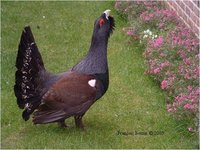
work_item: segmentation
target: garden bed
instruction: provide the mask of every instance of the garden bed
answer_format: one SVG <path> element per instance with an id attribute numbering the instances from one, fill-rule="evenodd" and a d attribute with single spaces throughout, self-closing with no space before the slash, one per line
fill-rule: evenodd
<path id="1" fill-rule="evenodd" d="M 163 2 L 157 1 L 136 1 L 128 2 L 116 1 L 115 5 L 115 9 L 120 13 L 126 16 L 129 22 L 130 27 L 123 30 L 127 35 L 131 37 L 136 37 L 136 30 L 141 44 L 143 44 L 145 48 L 143 54 L 145 59 L 146 65 L 146 69 L 145 73 L 151 76 L 160 83 L 160 88 L 168 93 L 166 99 L 166 110 L 178 121 L 184 124 L 188 131 L 192 133 L 198 133 L 198 126 L 199 119 L 198 115 L 199 97 L 200 91 L 198 78 L 200 73 L 199 60 L 200 56 L 199 51 L 199 39 L 196 37 L 194 32 L 183 24 L 178 17 L 174 11 L 168 9 Z M 135 38 L 130 39 L 135 40 Z"/>

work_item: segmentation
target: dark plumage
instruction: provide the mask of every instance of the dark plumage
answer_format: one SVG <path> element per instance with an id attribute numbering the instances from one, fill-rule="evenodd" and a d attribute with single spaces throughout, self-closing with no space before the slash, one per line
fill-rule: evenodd
<path id="1" fill-rule="evenodd" d="M 108 88 L 109 82 L 109 78 L 107 58 L 107 49 L 108 39 L 114 28 L 114 19 L 109 14 L 110 10 L 107 10 L 95 21 L 93 34 L 90 47 L 87 56 L 68 71 L 60 74 L 51 74 L 46 71 L 42 59 L 29 26 L 25 27 L 22 33 L 17 55 L 16 64 L 17 71 L 16 72 L 16 82 L 14 88 L 15 95 L 17 98 L 17 103 L 20 108 L 24 110 L 22 116 L 24 120 L 28 120 L 31 114 L 33 113 L 33 124 L 43 124 L 47 123 L 58 122 L 62 127 L 66 127 L 64 120 L 74 115 L 76 127 L 83 128 L 82 117 L 94 102 L 98 99 L 102 97 Z"/>

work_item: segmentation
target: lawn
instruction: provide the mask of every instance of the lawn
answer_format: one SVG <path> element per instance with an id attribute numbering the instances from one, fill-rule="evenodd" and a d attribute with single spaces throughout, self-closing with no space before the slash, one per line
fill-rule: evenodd
<path id="1" fill-rule="evenodd" d="M 1 92 L 1 148 L 30 148 L 46 149 L 77 148 L 141 148 L 198 148 L 198 141 L 196 135 L 191 134 L 171 117 L 166 110 L 165 93 L 160 89 L 158 84 L 151 78 L 144 74 L 145 67 L 143 55 L 143 49 L 137 41 L 130 44 L 130 39 L 121 32 L 123 26 L 128 26 L 127 22 L 114 11 L 114 6 L 113 2 L 16 2 L 7 2 L 3 1 L 1 5 L 1 83 L 2 87 Z M 87 53 L 93 29 L 94 20 L 106 9 L 111 9 L 116 21 L 116 28 L 109 41 L 108 52 L 108 57 L 110 72 L 110 86 L 105 96 L 95 103 L 86 114 L 83 120 L 86 126 L 86 131 L 75 128 L 74 121 L 72 118 L 65 121 L 72 127 L 65 129 L 58 128 L 57 124 L 41 125 L 34 126 L 31 121 L 24 122 L 21 117 L 21 110 L 18 109 L 13 91 L 15 68 L 15 62 L 20 35 L 22 30 L 25 25 L 30 25 L 46 66 L 47 70 L 55 73 L 62 72 L 70 68 L 80 60 Z"/>

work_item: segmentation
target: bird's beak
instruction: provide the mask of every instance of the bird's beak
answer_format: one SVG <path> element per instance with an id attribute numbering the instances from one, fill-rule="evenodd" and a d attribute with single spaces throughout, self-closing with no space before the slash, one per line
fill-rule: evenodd
<path id="1" fill-rule="evenodd" d="M 108 21 L 108 18 L 110 15 L 111 10 L 108 9 L 104 11 L 105 16 L 106 14 L 106 18 Z"/>

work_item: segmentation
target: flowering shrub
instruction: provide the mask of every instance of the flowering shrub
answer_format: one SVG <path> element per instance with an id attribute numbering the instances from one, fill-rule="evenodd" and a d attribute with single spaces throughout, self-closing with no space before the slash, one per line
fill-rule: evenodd
<path id="1" fill-rule="evenodd" d="M 167 111 L 173 115 L 177 120 L 181 120 L 187 123 L 188 131 L 193 132 L 198 129 L 198 109 L 200 92 L 199 83 L 200 68 L 199 63 L 200 54 L 199 53 L 199 46 L 200 44 L 198 39 L 192 31 L 192 30 L 187 28 L 178 18 L 175 12 L 167 9 L 163 6 L 162 2 L 156 1 L 145 1 L 123 2 L 117 1 L 116 3 L 118 6 L 117 10 L 119 10 L 124 13 L 128 15 L 129 20 L 133 20 L 138 23 L 136 27 L 140 27 L 140 39 L 142 43 L 145 47 L 144 55 L 147 66 L 146 73 L 153 76 L 156 80 L 160 81 L 161 85 L 160 84 L 161 89 L 168 92 L 168 98 Z M 130 21 L 131 25 L 136 25 Z"/>
<path id="2" fill-rule="evenodd" d="M 140 16 L 141 19 L 143 23 L 146 23 L 151 24 L 151 27 L 154 27 L 161 30 L 167 30 L 177 22 L 177 19 L 174 11 L 172 11 L 165 9 L 160 9 L 156 8 L 156 9 L 147 10 L 141 13 Z"/>
<path id="3" fill-rule="evenodd" d="M 148 67 L 146 72 L 152 75 L 161 82 L 161 89 L 166 90 L 170 93 L 170 99 L 172 96 L 171 102 L 167 106 L 168 112 L 172 113 L 179 120 L 183 119 L 193 123 L 198 122 L 198 107 L 200 91 L 198 81 L 199 73 L 200 69 L 199 64 L 199 43 L 193 32 L 180 24 L 175 27 L 175 28 L 168 32 L 166 37 L 161 36 L 153 40 L 149 40 L 144 53 Z M 194 129 L 194 124 L 190 124 Z"/>

